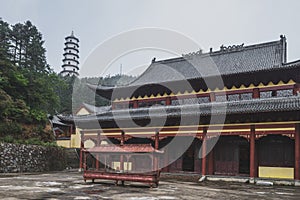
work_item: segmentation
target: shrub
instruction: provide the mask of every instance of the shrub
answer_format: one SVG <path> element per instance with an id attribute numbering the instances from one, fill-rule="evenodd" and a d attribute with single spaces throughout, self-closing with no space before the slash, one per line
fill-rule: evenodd
<path id="1" fill-rule="evenodd" d="M 3 122 L 1 123 L 0 124 L 0 136 L 9 136 L 16 137 L 22 134 L 22 129 L 21 125 L 15 122 Z"/>
<path id="2" fill-rule="evenodd" d="M 6 135 L 8 136 L 5 136 L 0 140 L 6 143 L 14 143 L 15 140 L 14 139 L 11 135 Z"/>

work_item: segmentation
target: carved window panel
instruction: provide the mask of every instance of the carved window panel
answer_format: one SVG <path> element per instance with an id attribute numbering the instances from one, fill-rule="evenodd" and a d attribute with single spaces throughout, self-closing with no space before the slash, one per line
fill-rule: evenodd
<path id="1" fill-rule="evenodd" d="M 198 100 L 199 105 L 200 104 L 205 103 L 209 103 L 210 102 L 209 97 L 199 97 Z"/>
<path id="2" fill-rule="evenodd" d="M 267 91 L 263 92 L 260 92 L 260 98 L 271 98 L 272 96 L 272 91 Z"/>
<path id="3" fill-rule="evenodd" d="M 277 96 L 280 97 L 286 97 L 293 96 L 293 90 L 292 89 L 288 89 L 286 90 L 278 90 L 277 92 Z"/>
<path id="4" fill-rule="evenodd" d="M 183 99 L 183 104 L 197 104 L 198 103 L 198 99 L 196 98 L 186 98 L 188 99 Z"/>
<path id="5" fill-rule="evenodd" d="M 227 99 L 229 100 L 227 101 L 239 101 L 240 99 L 240 98 L 239 94 L 230 94 L 232 95 L 228 95 Z"/>
<path id="6" fill-rule="evenodd" d="M 253 99 L 252 94 L 253 93 L 244 93 L 242 94 L 241 95 L 241 100 L 249 100 Z"/>
<path id="7" fill-rule="evenodd" d="M 226 95 L 216 95 L 216 101 L 218 102 L 222 102 L 227 101 Z"/>

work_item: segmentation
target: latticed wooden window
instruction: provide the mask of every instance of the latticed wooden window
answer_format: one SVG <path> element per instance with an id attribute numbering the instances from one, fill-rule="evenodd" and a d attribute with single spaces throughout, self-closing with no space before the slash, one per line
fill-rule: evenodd
<path id="1" fill-rule="evenodd" d="M 188 99 L 183 99 L 183 104 L 197 104 L 198 102 L 197 98 L 186 98 Z"/>
<path id="2" fill-rule="evenodd" d="M 252 97 L 252 93 L 244 93 L 242 94 L 241 95 L 241 100 L 250 100 L 254 97 Z"/>
<path id="3" fill-rule="evenodd" d="M 209 97 L 200 97 L 199 96 L 198 101 L 199 104 L 206 103 L 210 102 Z"/>
<path id="4" fill-rule="evenodd" d="M 280 97 L 284 97 L 293 96 L 293 90 L 292 89 L 288 89 L 286 90 L 278 90 L 277 92 L 277 96 Z"/>
<path id="5" fill-rule="evenodd" d="M 171 105 L 176 106 L 181 104 L 180 100 L 176 99 L 174 100 L 172 100 Z"/>
<path id="6" fill-rule="evenodd" d="M 230 101 L 239 101 L 240 99 L 239 94 L 232 94 L 227 96 L 229 97 L 227 98 L 229 102 Z"/>
<path id="7" fill-rule="evenodd" d="M 263 92 L 260 92 L 260 98 L 271 98 L 272 96 L 272 91 L 267 91 Z"/>
<path id="8" fill-rule="evenodd" d="M 216 101 L 219 102 L 227 101 L 226 95 L 217 95 L 216 97 Z"/>

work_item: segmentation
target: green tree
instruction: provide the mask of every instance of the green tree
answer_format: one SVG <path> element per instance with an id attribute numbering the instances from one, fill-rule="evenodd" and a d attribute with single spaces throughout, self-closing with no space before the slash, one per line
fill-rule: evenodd
<path id="1" fill-rule="evenodd" d="M 7 130 L 14 126 L 16 127 L 20 124 L 29 124 L 39 126 L 44 126 L 47 119 L 46 113 L 54 113 L 59 108 L 60 100 L 56 90 L 63 83 L 56 73 L 53 72 L 47 63 L 45 54 L 46 52 L 42 35 L 34 25 L 29 20 L 24 23 L 18 23 L 12 26 L 0 19 L 0 104 L 0 127 L 3 133 L 7 132 Z M 36 128 L 31 130 L 36 132 Z"/>

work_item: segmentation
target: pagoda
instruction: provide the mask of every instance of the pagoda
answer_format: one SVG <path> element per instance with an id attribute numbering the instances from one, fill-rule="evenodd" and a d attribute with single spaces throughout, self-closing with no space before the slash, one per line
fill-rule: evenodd
<path id="1" fill-rule="evenodd" d="M 77 76 L 79 75 L 78 70 L 79 72 L 79 66 L 78 68 L 79 62 L 79 40 L 78 38 L 74 36 L 74 32 L 72 31 L 71 35 L 66 37 L 65 38 L 65 45 L 63 57 L 64 56 L 63 60 L 63 64 L 62 66 L 63 70 L 59 73 L 63 76 L 69 75 L 70 76 L 74 75 Z"/>

